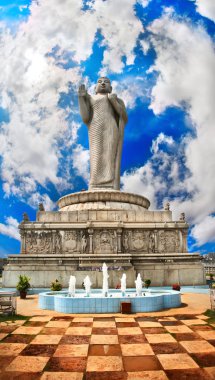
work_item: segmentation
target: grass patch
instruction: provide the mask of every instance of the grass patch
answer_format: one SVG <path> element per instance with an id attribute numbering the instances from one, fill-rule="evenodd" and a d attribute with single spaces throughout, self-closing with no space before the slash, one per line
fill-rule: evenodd
<path id="1" fill-rule="evenodd" d="M 31 317 L 29 316 L 25 316 L 17 314 L 12 315 L 8 315 L 4 314 L 6 315 L 0 315 L 0 322 L 5 322 L 9 321 L 14 322 L 16 320 L 27 320 Z"/>
<path id="2" fill-rule="evenodd" d="M 208 318 L 207 323 L 212 324 L 210 323 L 215 323 L 215 310 L 208 309 L 204 314 L 204 315 L 209 317 L 209 320 Z"/>

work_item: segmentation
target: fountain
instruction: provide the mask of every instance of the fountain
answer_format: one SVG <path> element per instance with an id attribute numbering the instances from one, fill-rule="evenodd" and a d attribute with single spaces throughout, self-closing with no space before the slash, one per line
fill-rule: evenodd
<path id="1" fill-rule="evenodd" d="M 108 278 L 109 278 L 107 265 L 104 262 L 102 267 L 103 277 L 103 295 L 106 297 L 108 297 Z"/>
<path id="2" fill-rule="evenodd" d="M 137 295 L 140 296 L 142 295 L 142 282 L 143 284 L 140 273 L 139 272 L 136 281 L 135 279 L 136 291 Z"/>
<path id="3" fill-rule="evenodd" d="M 81 289 L 75 289 L 76 277 L 72 275 L 70 278 L 68 291 L 51 292 L 39 293 L 39 307 L 42 309 L 54 310 L 59 312 L 68 313 L 120 313 L 121 303 L 130 296 L 131 305 L 133 313 L 140 312 L 147 312 L 156 311 L 167 308 L 179 307 L 181 304 L 181 296 L 179 291 L 161 289 L 160 291 L 152 290 L 150 292 L 142 293 L 142 281 L 140 273 L 138 275 L 135 281 L 136 289 L 126 289 L 126 274 L 123 272 L 121 279 L 121 292 L 116 289 L 108 290 L 108 278 L 109 278 L 107 265 L 104 263 L 102 267 L 103 277 L 103 289 L 95 289 L 91 290 L 92 283 L 88 274 L 84 279 L 85 292 Z"/>
<path id="4" fill-rule="evenodd" d="M 86 294 L 86 297 L 90 297 L 91 290 L 91 286 L 92 284 L 90 279 L 88 275 L 85 277 L 83 284 L 84 283 L 85 290 Z"/>
<path id="5" fill-rule="evenodd" d="M 74 276 L 70 276 L 69 285 L 68 294 L 69 292 L 70 297 L 75 297 L 75 293 L 76 277 Z"/>
<path id="6" fill-rule="evenodd" d="M 120 281 L 121 281 L 121 292 L 123 297 L 125 297 L 126 293 L 126 275 L 127 274 L 123 273 L 122 277 Z"/>

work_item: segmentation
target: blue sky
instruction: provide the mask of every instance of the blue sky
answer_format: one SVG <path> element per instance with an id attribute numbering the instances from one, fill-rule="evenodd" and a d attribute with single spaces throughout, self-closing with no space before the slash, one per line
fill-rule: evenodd
<path id="1" fill-rule="evenodd" d="M 178 219 L 181 212 L 185 213 L 190 226 L 188 243 L 190 252 L 198 251 L 202 253 L 215 251 L 215 135 L 214 131 L 215 109 L 213 104 L 215 96 L 215 55 L 214 51 L 215 3 L 210 0 L 98 0 L 80 1 L 38 0 L 0 1 L 0 28 L 1 32 L 0 55 L 0 169 L 1 173 L 0 190 L 1 203 L 0 224 L 0 257 L 19 252 L 20 245 L 17 227 L 22 218 L 23 212 L 27 212 L 31 221 L 35 220 L 38 203 L 42 201 L 48 211 L 56 208 L 56 201 L 65 194 L 87 188 L 89 176 L 89 157 L 87 131 L 86 126 L 82 124 L 78 110 L 77 91 L 79 83 L 85 83 L 89 92 L 93 92 L 95 83 L 99 75 L 107 75 L 112 81 L 113 89 L 126 103 L 129 119 L 126 127 L 121 170 L 121 190 L 142 194 L 151 200 L 151 209 L 161 209 L 166 201 L 170 202 L 174 220 Z"/>

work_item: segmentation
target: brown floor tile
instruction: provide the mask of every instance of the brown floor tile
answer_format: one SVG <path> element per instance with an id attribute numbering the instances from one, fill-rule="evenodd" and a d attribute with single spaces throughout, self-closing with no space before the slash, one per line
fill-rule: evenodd
<path id="1" fill-rule="evenodd" d="M 180 321 L 171 321 L 167 320 L 169 321 L 160 321 L 161 325 L 164 326 L 175 326 L 182 325 L 182 322 Z"/>
<path id="2" fill-rule="evenodd" d="M 106 371 L 104 372 L 87 372 L 86 375 L 86 380 L 123 380 L 127 380 L 127 373 L 123 371 L 119 371 L 115 372 L 111 371 Z"/>
<path id="3" fill-rule="evenodd" d="M 56 328 L 47 327 L 43 328 L 40 332 L 40 334 L 49 335 L 64 335 L 66 331 L 66 329 L 64 328 Z"/>
<path id="4" fill-rule="evenodd" d="M 166 373 L 168 377 L 169 380 L 209 380 L 209 378 L 207 374 L 203 369 L 198 368 L 196 369 L 190 369 L 172 370 L 167 370 Z"/>
<path id="5" fill-rule="evenodd" d="M 179 314 L 174 317 L 179 320 L 192 319 L 196 318 L 196 315 L 195 314 L 191 315 L 193 314 Z"/>
<path id="6" fill-rule="evenodd" d="M 60 335 L 45 335 L 39 334 L 32 340 L 31 344 L 34 345 L 57 345 L 60 341 L 62 336 Z"/>
<path id="7" fill-rule="evenodd" d="M 25 323 L 25 326 L 28 327 L 38 327 L 45 326 L 47 322 L 33 321 L 29 321 Z"/>
<path id="8" fill-rule="evenodd" d="M 108 335 L 116 335 L 118 332 L 116 328 L 97 328 L 93 327 L 92 330 L 92 334 Z"/>
<path id="9" fill-rule="evenodd" d="M 213 327 L 212 327 L 208 325 L 194 325 L 189 327 L 194 331 L 198 331 L 196 330 L 203 331 L 214 331 Z"/>
<path id="10" fill-rule="evenodd" d="M 117 328 L 126 327 L 139 327 L 139 324 L 136 322 L 118 322 L 117 324 L 116 322 L 116 326 Z"/>
<path id="11" fill-rule="evenodd" d="M 215 366 L 213 367 L 205 367 L 204 370 L 207 374 L 209 376 L 210 380 L 212 379 L 214 380 L 215 378 Z"/>
<path id="12" fill-rule="evenodd" d="M 161 371 L 157 370 L 158 371 L 144 371 L 134 372 L 130 372 L 126 373 L 128 374 L 127 380 L 168 380 L 168 379 L 164 371 L 160 370 Z"/>
<path id="13" fill-rule="evenodd" d="M 15 371 L 13 372 L 6 372 L 0 373 L 0 380 L 40 380 L 41 374 L 42 373 L 32 373 L 34 372 L 28 373 Z"/>
<path id="14" fill-rule="evenodd" d="M 196 363 L 188 354 L 184 353 L 179 353 L 175 354 L 161 354 L 157 355 L 157 357 L 165 370 L 176 369 L 182 369 L 197 368 L 198 366 Z"/>
<path id="15" fill-rule="evenodd" d="M 96 315 L 93 319 L 93 321 L 115 321 L 115 317 L 96 317 Z"/>
<path id="16" fill-rule="evenodd" d="M 90 344 L 117 344 L 119 343 L 117 335 L 91 335 Z"/>
<path id="17" fill-rule="evenodd" d="M 67 335 L 91 335 L 92 329 L 91 327 L 71 327 L 67 328 L 67 329 L 65 333 Z"/>
<path id="18" fill-rule="evenodd" d="M 18 356 L 10 363 L 8 367 L 6 367 L 6 371 L 10 371 L 29 372 L 39 372 L 43 370 L 49 359 L 48 357 L 44 357 L 38 356 L 39 357 L 29 356 L 22 356 L 20 359 L 20 356 Z"/>
<path id="19" fill-rule="evenodd" d="M 82 380 L 83 378 L 83 373 L 73 372 L 44 372 L 41 377 L 40 380 Z"/>
<path id="20" fill-rule="evenodd" d="M 197 362 L 200 367 L 210 367 L 215 365 L 215 354 L 214 352 L 212 353 L 199 353 L 191 354 L 192 358 Z"/>
<path id="21" fill-rule="evenodd" d="M 111 345 L 105 344 L 101 345 L 97 344 L 93 345 L 91 344 L 89 347 L 89 351 L 88 355 L 91 356 L 120 356 L 121 354 L 121 349 L 120 345 L 116 344 Z"/>
<path id="22" fill-rule="evenodd" d="M 27 345 L 22 343 L 1 343 L 0 346 L 0 356 L 15 356 L 19 354 Z"/>
<path id="23" fill-rule="evenodd" d="M 65 357 L 63 358 L 70 357 L 87 357 L 88 353 L 88 349 L 89 345 L 87 344 L 76 345 L 74 344 L 69 344 L 63 345 L 65 344 L 59 344 L 53 356 L 56 357 Z"/>
<path id="24" fill-rule="evenodd" d="M 118 335 L 141 335 L 142 331 L 141 330 L 139 327 L 131 327 L 133 328 L 127 327 L 123 327 L 125 328 L 117 328 L 118 332 Z"/>
<path id="25" fill-rule="evenodd" d="M 18 326 L 7 325 L 9 326 L 1 326 L 0 329 L 0 333 L 11 333 L 18 328 L 16 327 Z"/>
<path id="26" fill-rule="evenodd" d="M 151 347 L 156 355 L 159 354 L 169 354 L 178 353 L 182 353 L 186 352 L 184 348 L 178 343 L 158 343 L 156 344 L 151 344 Z"/>
<path id="27" fill-rule="evenodd" d="M 41 325 L 40 327 L 31 327 L 21 326 L 19 327 L 12 332 L 12 334 L 17 334 L 15 335 L 19 334 L 26 335 L 24 334 L 30 335 L 34 335 L 39 334 L 42 329 Z"/>
<path id="28" fill-rule="evenodd" d="M 127 372 L 138 371 L 158 370 L 161 369 L 161 366 L 156 356 L 155 355 L 151 355 L 149 356 L 129 357 L 123 357 L 123 360 L 124 368 Z"/>
<path id="29" fill-rule="evenodd" d="M 57 345 L 43 344 L 30 344 L 22 351 L 20 355 L 23 356 L 44 356 L 49 357 L 53 355 L 57 348 Z M 22 360 L 21 357 L 20 360 Z"/>
<path id="30" fill-rule="evenodd" d="M 89 344 L 90 342 L 90 336 L 77 336 L 69 335 L 65 335 L 61 337 L 60 344 Z"/>
<path id="31" fill-rule="evenodd" d="M 215 330 L 208 330 L 204 331 L 200 330 L 197 330 L 196 333 L 201 337 L 207 340 L 215 340 Z"/>
<path id="32" fill-rule="evenodd" d="M 107 329 L 112 328 L 116 328 L 116 325 L 115 321 L 94 321 L 93 324 L 93 328 L 100 328 L 104 329 L 109 328 Z"/>
<path id="33" fill-rule="evenodd" d="M 142 334 L 140 335 L 126 335 L 118 336 L 119 340 L 120 345 L 121 344 L 138 343 L 147 343 L 147 341 L 144 335 Z"/>
<path id="34" fill-rule="evenodd" d="M 15 356 L 0 356 L 0 370 L 4 371 L 3 370 L 10 364 L 11 360 L 12 362 L 15 358 Z"/>
<path id="35" fill-rule="evenodd" d="M 46 325 L 47 328 L 67 328 L 69 327 L 71 322 L 69 321 L 61 321 L 57 320 L 59 321 L 49 321 Z"/>
<path id="36" fill-rule="evenodd" d="M 133 344 L 121 344 L 122 355 L 125 356 L 137 356 L 150 355 L 154 355 L 154 352 L 153 352 L 151 347 L 150 344 L 146 343 L 137 343 Z"/>
<path id="37" fill-rule="evenodd" d="M 92 327 L 93 323 L 94 322 L 71 322 L 70 327 Z"/>
<path id="38" fill-rule="evenodd" d="M 157 327 L 153 328 L 141 328 L 142 333 L 145 334 L 158 334 L 165 333 L 167 332 L 165 328 L 164 327 L 158 328 L 160 327 L 156 328 Z"/>
<path id="39" fill-rule="evenodd" d="M 158 318 L 154 317 L 138 317 L 134 319 L 138 322 L 141 321 L 146 321 L 157 322 L 158 320 Z"/>
<path id="40" fill-rule="evenodd" d="M 176 342 L 174 338 L 169 334 L 146 334 L 145 336 L 148 342 L 151 343 L 174 343 Z"/>
<path id="41" fill-rule="evenodd" d="M 192 332 L 194 333 L 179 333 L 173 334 L 174 338 L 178 341 L 185 341 L 200 340 L 201 338 L 201 336 L 196 333 Z"/>
<path id="42" fill-rule="evenodd" d="M 89 356 L 87 360 L 87 372 L 95 372 L 114 371 L 123 371 L 123 365 L 121 356 Z"/>
<path id="43" fill-rule="evenodd" d="M 215 340 L 208 340 L 209 343 L 215 347 Z"/>
<path id="44" fill-rule="evenodd" d="M 52 321 L 68 321 L 72 322 L 74 318 L 75 317 L 67 316 L 54 316 L 56 317 L 52 317 L 51 320 Z"/>
<path id="45" fill-rule="evenodd" d="M 82 372 L 85 371 L 86 367 L 87 359 L 82 357 L 80 358 L 73 358 L 65 357 L 67 358 L 55 357 L 51 357 L 46 367 L 46 370 L 49 371 L 59 372 L 64 371 L 78 372 Z"/>
<path id="46" fill-rule="evenodd" d="M 215 354 L 215 349 L 211 344 L 204 340 L 198 340 L 200 341 L 194 340 L 196 341 L 181 341 L 180 344 L 190 353 L 199 353 L 214 352 Z"/>
<path id="47" fill-rule="evenodd" d="M 33 335 L 10 335 L 6 337 L 3 342 L 6 343 L 23 343 L 28 344 L 33 340 L 35 336 Z"/>

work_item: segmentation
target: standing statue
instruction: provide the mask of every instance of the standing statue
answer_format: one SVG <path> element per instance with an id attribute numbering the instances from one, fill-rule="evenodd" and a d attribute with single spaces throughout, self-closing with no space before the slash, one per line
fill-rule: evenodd
<path id="1" fill-rule="evenodd" d="M 94 95 L 89 95 L 84 85 L 80 85 L 78 94 L 80 113 L 83 121 L 88 127 L 90 154 L 90 182 L 89 189 L 109 189 L 120 190 L 120 168 L 124 128 L 127 121 L 127 115 L 124 103 L 116 94 L 112 94 L 112 87 L 109 79 L 105 77 L 102 77 L 98 79 L 95 90 L 96 94 Z"/>

